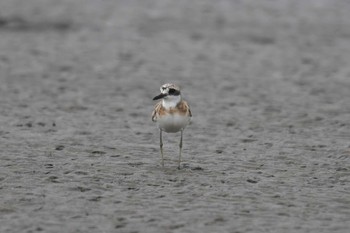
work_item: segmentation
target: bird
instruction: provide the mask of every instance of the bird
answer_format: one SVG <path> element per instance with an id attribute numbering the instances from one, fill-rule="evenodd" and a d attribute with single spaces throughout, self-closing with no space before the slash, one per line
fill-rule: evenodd
<path id="1" fill-rule="evenodd" d="M 163 169 L 164 167 L 164 160 L 163 145 L 162 132 L 171 133 L 181 132 L 179 146 L 178 169 L 180 169 L 181 158 L 182 154 L 182 150 L 183 132 L 186 126 L 191 122 L 192 114 L 188 103 L 184 100 L 182 98 L 179 86 L 170 83 L 166 83 L 160 87 L 160 94 L 154 97 L 153 100 L 160 100 L 155 106 L 152 115 L 152 121 L 157 123 L 159 129 L 160 135 L 160 152 L 162 161 L 161 162 Z"/>

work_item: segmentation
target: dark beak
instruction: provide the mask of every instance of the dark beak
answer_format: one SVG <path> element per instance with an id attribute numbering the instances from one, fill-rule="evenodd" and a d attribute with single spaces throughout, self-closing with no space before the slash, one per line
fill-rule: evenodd
<path id="1" fill-rule="evenodd" d="M 160 94 L 152 99 L 155 100 L 156 100 L 164 98 L 164 97 L 168 95 L 166 94 L 160 93 L 162 94 Z"/>

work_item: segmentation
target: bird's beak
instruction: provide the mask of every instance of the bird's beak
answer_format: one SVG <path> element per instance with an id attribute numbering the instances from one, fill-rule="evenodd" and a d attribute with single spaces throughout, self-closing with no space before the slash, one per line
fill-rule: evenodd
<path id="1" fill-rule="evenodd" d="M 156 100 L 164 98 L 164 97 L 168 95 L 166 94 L 162 93 L 157 96 L 152 99 L 155 100 Z"/>

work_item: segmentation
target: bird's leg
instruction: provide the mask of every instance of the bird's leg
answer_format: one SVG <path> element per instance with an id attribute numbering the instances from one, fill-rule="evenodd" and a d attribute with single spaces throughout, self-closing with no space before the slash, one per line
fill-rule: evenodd
<path id="1" fill-rule="evenodd" d="M 181 134 L 179 146 L 179 156 L 178 165 L 178 169 L 180 169 L 181 158 L 182 152 L 182 148 L 183 134 L 183 130 L 181 130 Z"/>
<path id="2" fill-rule="evenodd" d="M 162 162 L 160 163 L 162 163 L 162 167 L 164 167 L 164 162 L 163 149 L 163 145 L 162 134 L 162 130 L 160 130 L 160 149 Z"/>

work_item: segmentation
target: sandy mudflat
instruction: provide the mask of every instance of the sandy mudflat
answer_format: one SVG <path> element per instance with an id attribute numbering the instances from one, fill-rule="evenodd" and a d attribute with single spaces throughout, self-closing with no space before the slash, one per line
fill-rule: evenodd
<path id="1" fill-rule="evenodd" d="M 0 233 L 37 232 L 83 233 L 88 232 L 227 232 L 234 233 L 257 232 L 287 232 L 348 233 L 350 225 L 350 2 L 345 0 L 278 1 L 181 0 L 177 1 L 155 0 L 60 0 L 1 0 L 0 5 Z M 193 122 L 185 131 L 182 170 L 176 169 L 179 134 L 165 135 L 166 166 L 162 170 L 160 163 L 158 130 L 149 118 L 154 104 L 152 98 L 158 94 L 160 85 L 170 81 L 180 85 L 194 115 Z"/>

